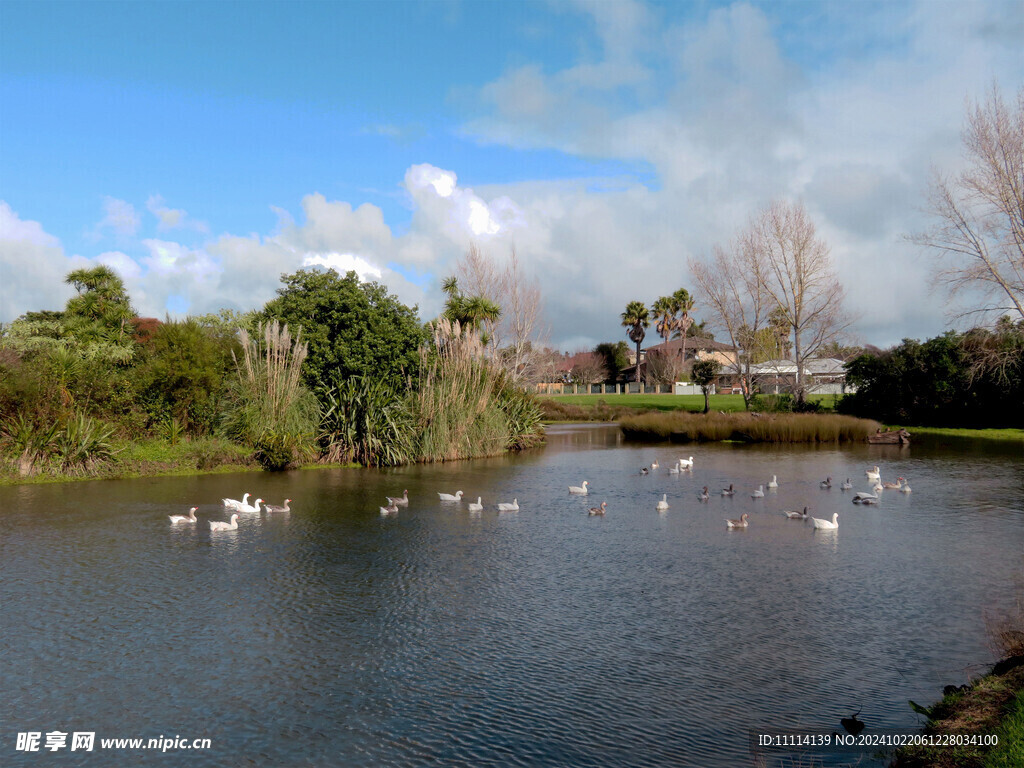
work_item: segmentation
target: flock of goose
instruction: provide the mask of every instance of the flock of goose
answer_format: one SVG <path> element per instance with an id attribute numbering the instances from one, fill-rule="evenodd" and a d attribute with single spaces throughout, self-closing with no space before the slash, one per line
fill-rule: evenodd
<path id="1" fill-rule="evenodd" d="M 262 511 L 267 513 L 278 512 L 290 512 L 290 505 L 291 499 L 286 499 L 283 505 L 276 505 L 266 504 L 260 509 L 264 499 L 257 498 L 252 505 L 247 502 L 250 495 L 247 491 L 241 500 L 222 498 L 223 507 L 233 511 L 229 522 L 210 520 L 209 525 L 211 531 L 219 531 L 236 530 L 238 526 L 238 519 L 241 514 L 252 513 L 258 514 Z M 195 514 L 199 507 L 192 507 L 187 515 L 170 515 L 169 518 L 172 524 L 185 524 L 196 523 L 198 519 Z"/>
<path id="2" fill-rule="evenodd" d="M 209 520 L 210 531 L 237 530 L 240 514 L 289 512 L 291 499 L 286 499 L 283 505 L 263 504 L 263 499 L 257 498 L 252 504 L 248 504 L 249 492 L 240 500 L 226 498 L 221 500 L 224 508 L 233 511 L 229 522 Z M 905 477 L 898 477 L 896 482 L 882 482 L 879 466 L 865 470 L 865 476 L 871 484 L 871 492 L 856 492 L 851 499 L 854 504 L 873 505 L 880 503 L 879 493 L 888 489 L 910 494 L 911 488 Z M 806 506 L 801 510 L 786 510 L 782 513 L 790 520 L 811 520 L 816 530 L 838 530 L 838 513 L 833 513 L 832 520 L 810 517 Z M 410 505 L 407 488 L 401 496 L 387 497 L 387 505 L 379 508 L 382 516 L 396 515 L 400 507 Z M 681 458 L 667 470 L 672 474 L 693 470 L 695 459 L 691 456 L 685 459 Z M 172 524 L 188 524 L 197 522 L 196 512 L 199 507 L 192 507 L 187 515 L 169 515 Z M 744 512 L 739 519 L 726 519 L 727 529 L 744 529 L 749 526 L 750 516 Z M 438 492 L 439 501 L 443 503 L 457 503 L 463 500 L 464 492 L 460 490 L 453 494 Z M 580 486 L 568 486 L 569 495 L 589 496 L 589 481 L 584 480 Z M 497 503 L 498 512 L 512 512 L 520 510 L 517 498 L 510 503 Z M 603 502 L 598 506 L 588 508 L 588 514 L 592 516 L 604 516 L 608 503 Z M 480 513 L 485 508 L 479 495 L 477 500 L 468 504 L 470 513 Z M 665 512 L 670 508 L 666 492 L 656 504 L 656 511 Z M 640 474 L 646 476 L 657 470 L 660 466 L 656 459 L 650 466 L 641 468 Z M 723 497 L 733 497 L 737 491 L 731 483 L 719 493 Z M 754 499 L 765 498 L 764 484 L 749 494 Z M 831 490 L 833 485 L 831 476 L 818 483 L 822 490 Z M 697 496 L 699 501 L 706 502 L 711 496 L 707 485 Z M 766 485 L 771 491 L 779 487 L 777 476 L 773 475 Z M 852 481 L 848 478 L 838 486 L 843 491 L 852 489 Z"/>

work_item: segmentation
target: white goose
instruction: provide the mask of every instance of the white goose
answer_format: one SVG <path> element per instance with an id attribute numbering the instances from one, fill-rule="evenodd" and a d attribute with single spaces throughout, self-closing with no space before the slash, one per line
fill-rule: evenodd
<path id="1" fill-rule="evenodd" d="M 665 511 L 669 509 L 669 505 L 667 501 L 667 494 L 663 494 L 663 498 L 657 503 L 656 508 L 659 511 Z"/>
<path id="2" fill-rule="evenodd" d="M 265 512 L 290 512 L 290 503 L 291 499 L 285 499 L 284 504 L 282 505 L 275 505 L 265 504 L 263 508 Z"/>
<path id="3" fill-rule="evenodd" d="M 857 492 L 852 499 L 852 503 L 857 504 L 878 504 L 878 497 L 872 494 L 865 492 Z"/>
<path id="4" fill-rule="evenodd" d="M 211 532 L 220 531 L 234 530 L 238 528 L 237 520 L 240 514 L 236 512 L 237 513 L 232 514 L 230 523 L 219 521 L 210 521 L 210 528 Z"/>
<path id="5" fill-rule="evenodd" d="M 190 510 L 188 515 L 173 515 L 169 516 L 171 523 L 177 523 L 196 522 L 197 520 L 195 513 L 198 507 L 192 507 Z"/>
<path id="6" fill-rule="evenodd" d="M 680 465 L 678 461 L 673 467 L 669 467 L 668 472 L 671 474 L 680 474 Z"/>
<path id="7" fill-rule="evenodd" d="M 764 498 L 765 494 L 763 489 L 764 487 L 762 484 L 758 489 L 754 491 L 750 494 L 752 498 Z"/>
<path id="8" fill-rule="evenodd" d="M 260 504 L 264 501 L 259 497 L 252 505 L 244 504 L 235 508 L 240 512 L 253 513 L 260 513 Z"/>
<path id="9" fill-rule="evenodd" d="M 808 517 L 808 509 L 805 505 L 802 512 L 798 511 L 784 511 L 785 516 L 790 519 L 797 519 L 806 520 Z"/>
<path id="10" fill-rule="evenodd" d="M 591 516 L 604 516 L 607 504 L 606 502 L 602 502 L 600 507 L 593 507 L 588 510 L 588 514 Z"/>
<path id="11" fill-rule="evenodd" d="M 660 466 L 657 460 L 656 460 L 651 463 L 650 468 L 652 471 L 656 469 Z"/>
<path id="12" fill-rule="evenodd" d="M 459 490 L 454 495 L 445 493 L 438 493 L 440 501 L 447 501 L 451 502 L 460 501 L 463 496 L 463 491 Z"/>
<path id="13" fill-rule="evenodd" d="M 876 466 L 872 469 L 865 470 L 865 474 L 868 480 L 880 480 L 880 470 L 878 466 Z"/>
<path id="14" fill-rule="evenodd" d="M 584 480 L 581 486 L 569 486 L 569 494 L 588 495 L 588 489 L 587 487 L 589 483 L 588 481 Z"/>
<path id="15" fill-rule="evenodd" d="M 389 504 L 389 506 L 408 506 L 409 502 L 408 493 L 407 489 L 403 491 L 403 497 L 386 497 Z"/>
<path id="16" fill-rule="evenodd" d="M 222 499 L 223 506 L 232 509 L 236 509 L 247 504 L 247 500 L 250 495 L 247 491 L 241 501 L 227 498 Z"/>
<path id="17" fill-rule="evenodd" d="M 849 477 L 840 486 L 841 490 L 848 490 L 852 489 L 852 484 Z"/>
<path id="18" fill-rule="evenodd" d="M 731 519 L 727 519 L 727 528 L 732 529 L 748 528 L 749 515 L 744 512 L 739 520 Z"/>
<path id="19" fill-rule="evenodd" d="M 905 478 L 902 486 L 899 490 L 903 493 L 911 493 L 912 491 L 911 486 L 910 488 L 909 483 Z"/>
<path id="20" fill-rule="evenodd" d="M 499 503 L 497 507 L 499 511 L 518 511 L 519 507 L 517 498 L 515 498 L 512 503 Z"/>
<path id="21" fill-rule="evenodd" d="M 880 481 L 876 481 L 874 485 L 872 486 L 872 490 L 876 493 L 883 491 L 885 488 Z"/>
<path id="22" fill-rule="evenodd" d="M 392 504 L 385 507 L 379 507 L 381 516 L 390 516 L 395 514 L 399 511 L 397 505 Z"/>
<path id="23" fill-rule="evenodd" d="M 817 518 L 811 518 L 815 529 L 828 530 L 834 530 L 838 528 L 838 513 L 834 513 L 831 522 Z"/>
<path id="24" fill-rule="evenodd" d="M 777 475 L 773 475 L 772 480 L 768 482 L 767 487 L 770 489 L 778 489 Z"/>
<path id="25" fill-rule="evenodd" d="M 468 510 L 471 512 L 479 512 L 483 511 L 482 498 L 478 496 L 477 502 L 470 502 L 468 505 Z"/>
<path id="26" fill-rule="evenodd" d="M 688 459 L 684 459 L 680 458 L 679 463 L 681 468 L 690 469 L 694 466 L 694 461 L 692 455 Z"/>

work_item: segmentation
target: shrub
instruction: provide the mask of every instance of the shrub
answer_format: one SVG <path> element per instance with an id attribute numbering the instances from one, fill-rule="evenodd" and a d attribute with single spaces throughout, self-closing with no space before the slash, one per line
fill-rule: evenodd
<path id="1" fill-rule="evenodd" d="M 387 466 L 407 463 L 413 459 L 415 451 L 412 415 L 406 402 L 386 381 L 357 377 L 337 384 L 322 394 L 322 405 L 326 408 L 321 423 L 320 441 L 326 459 L 331 462 L 356 461 L 365 465 Z"/>

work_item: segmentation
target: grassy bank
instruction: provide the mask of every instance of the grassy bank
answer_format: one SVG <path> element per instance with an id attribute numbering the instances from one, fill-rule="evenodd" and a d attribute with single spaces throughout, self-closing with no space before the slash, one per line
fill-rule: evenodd
<path id="1" fill-rule="evenodd" d="M 170 441 L 162 439 L 151 438 L 139 441 L 117 441 L 112 443 L 112 458 L 97 463 L 86 470 L 82 468 L 62 470 L 56 465 L 42 465 L 29 475 L 21 475 L 13 463 L 0 469 L 0 485 L 60 482 L 99 479 L 115 479 L 148 476 L 187 475 L 262 469 L 253 456 L 253 449 L 218 438 Z"/>
<path id="2" fill-rule="evenodd" d="M 950 691 L 939 703 L 926 710 L 928 721 L 925 734 L 995 736 L 999 743 L 993 747 L 983 745 L 944 746 L 919 746 L 903 748 L 897 752 L 896 768 L 1019 768 L 1024 765 L 1024 664 L 1001 674 L 991 674 L 979 679 L 965 690 Z"/>
<path id="3" fill-rule="evenodd" d="M 972 429 L 904 426 L 892 426 L 893 429 L 904 428 L 911 432 L 912 436 L 931 442 L 953 442 L 963 440 L 984 440 L 1010 444 L 1017 443 L 1024 445 L 1024 429 L 1007 428 L 1003 429 Z"/>
<path id="4" fill-rule="evenodd" d="M 605 395 L 542 395 L 538 397 L 546 421 L 618 421 L 622 416 L 651 411 L 662 412 L 680 411 L 698 413 L 704 411 L 704 400 L 703 395 L 633 394 Z M 711 411 L 730 413 L 746 412 L 742 395 L 710 395 L 709 402 Z M 811 395 L 808 399 L 820 404 L 823 409 L 834 409 L 836 395 Z"/>
<path id="5" fill-rule="evenodd" d="M 619 422 L 626 439 L 639 440 L 671 440 L 676 442 L 732 440 L 746 442 L 862 442 L 880 426 L 877 422 L 853 417 L 827 414 L 783 414 L 711 413 L 705 414 L 677 413 L 640 414 L 621 418 Z"/>

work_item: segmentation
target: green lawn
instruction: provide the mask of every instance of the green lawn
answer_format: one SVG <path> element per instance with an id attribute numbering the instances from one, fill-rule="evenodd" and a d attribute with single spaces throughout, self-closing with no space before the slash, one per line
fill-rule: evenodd
<path id="1" fill-rule="evenodd" d="M 604 394 L 600 395 L 539 395 L 541 398 L 564 404 L 584 407 L 595 406 L 599 400 L 604 400 L 607 406 L 666 411 L 683 410 L 702 412 L 704 407 L 704 397 L 699 395 L 639 394 Z M 710 395 L 710 407 L 713 411 L 736 412 L 745 410 L 742 395 Z M 834 407 L 836 395 L 811 395 L 809 399 L 822 402 L 823 407 L 829 408 Z"/>
<path id="2" fill-rule="evenodd" d="M 1012 443 L 1017 442 L 1024 443 L 1024 429 L 1007 428 L 1003 429 L 970 429 L 902 426 L 914 436 L 930 438 L 943 438 L 980 439 Z M 891 427 L 897 429 L 902 428 L 899 426 Z"/>

